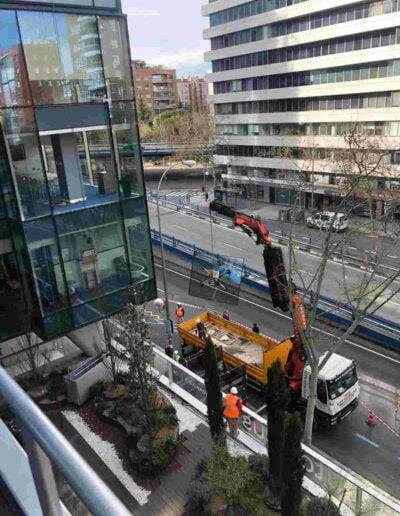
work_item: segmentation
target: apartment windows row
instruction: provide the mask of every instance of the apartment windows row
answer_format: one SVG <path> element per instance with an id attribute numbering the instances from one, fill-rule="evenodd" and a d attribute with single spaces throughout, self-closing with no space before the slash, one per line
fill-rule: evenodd
<path id="1" fill-rule="evenodd" d="M 375 63 L 371 63 L 326 69 L 296 72 L 236 80 L 220 81 L 214 83 L 214 94 L 220 94 L 245 91 L 286 88 L 300 86 L 321 85 L 319 84 L 353 81 L 391 77 L 400 75 L 400 60 L 391 60 Z"/>
<path id="2" fill-rule="evenodd" d="M 313 111 L 352 109 L 382 108 L 400 107 L 400 91 L 389 92 L 325 97 L 282 99 L 215 104 L 215 115 L 235 115 L 284 112 Z"/>
<path id="3" fill-rule="evenodd" d="M 216 125 L 216 134 L 220 136 L 343 136 L 350 133 L 355 130 L 364 134 L 376 136 L 400 136 L 400 122 L 364 122 L 362 123 L 343 123 L 331 124 L 325 123 L 303 124 L 224 124 Z"/>
<path id="4" fill-rule="evenodd" d="M 307 0 L 254 0 L 244 4 L 217 12 L 210 15 L 210 25 L 211 27 L 232 22 L 241 19 L 253 16 L 277 9 L 297 4 Z"/>
<path id="5" fill-rule="evenodd" d="M 400 42 L 400 28 L 390 28 L 390 29 L 365 33 L 360 35 L 355 35 L 291 47 L 277 49 L 216 60 L 212 62 L 213 72 L 220 72 L 235 69 L 244 68 L 286 62 L 295 60 L 311 58 L 379 47 L 393 45 Z"/>
<path id="6" fill-rule="evenodd" d="M 289 20 L 256 27 L 222 35 L 211 39 L 211 49 L 216 50 L 262 40 L 272 37 L 276 37 L 323 27 L 389 13 L 400 11 L 400 0 L 378 0 L 355 5 L 338 8 Z"/>
<path id="7" fill-rule="evenodd" d="M 237 157 L 270 158 L 293 159 L 311 159 L 311 157 L 316 160 L 341 160 L 341 150 L 335 149 L 312 148 L 269 146 L 225 145 L 216 145 L 215 154 L 218 155 Z M 400 152 L 388 150 L 389 160 L 391 164 L 400 164 Z"/>

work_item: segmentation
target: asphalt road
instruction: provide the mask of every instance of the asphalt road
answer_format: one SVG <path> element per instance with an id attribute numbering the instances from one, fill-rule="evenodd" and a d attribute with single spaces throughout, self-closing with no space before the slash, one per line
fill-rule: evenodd
<path id="1" fill-rule="evenodd" d="M 373 285 L 378 285 L 383 279 L 377 275 L 372 280 L 369 271 L 353 265 L 344 265 L 332 257 L 327 266 L 322 287 L 322 294 L 343 303 L 346 299 L 345 290 L 349 292 L 356 292 L 360 285 L 368 283 L 371 289 L 371 293 L 365 297 L 365 303 L 369 303 L 373 298 Z M 254 242 L 238 228 L 228 227 L 213 224 L 214 252 L 223 255 L 244 258 L 247 266 L 265 274 L 261 247 L 257 247 Z M 173 236 L 181 240 L 198 246 L 211 251 L 210 222 L 170 208 L 161 207 L 163 233 Z M 295 268 L 294 279 L 295 283 L 303 287 L 316 289 L 315 277 L 320 261 L 320 257 L 310 252 L 298 250 L 296 254 L 297 263 Z M 384 296 L 377 299 L 376 303 L 380 305 L 390 296 L 388 300 L 375 314 L 397 323 L 400 309 L 400 277 L 391 283 Z M 155 204 L 149 202 L 150 221 L 153 228 L 158 229 Z M 286 262 L 288 264 L 288 256 L 287 247 L 282 246 Z"/>
<path id="2" fill-rule="evenodd" d="M 400 486 L 398 480 L 400 472 L 400 436 L 391 431 L 388 427 L 395 428 L 395 390 L 400 388 L 400 357 L 393 352 L 381 348 L 377 345 L 353 337 L 339 350 L 342 355 L 355 360 L 360 375 L 361 391 L 360 404 L 356 411 L 334 428 L 315 434 L 314 445 L 332 457 L 395 496 L 400 498 Z M 237 306 L 228 306 L 232 319 L 250 327 L 254 321 L 259 324 L 262 333 L 281 339 L 291 334 L 291 321 L 286 315 L 275 311 L 267 300 L 263 300 L 248 294 L 243 294 Z M 188 265 L 174 256 L 168 263 L 168 284 L 172 311 L 178 302 L 182 302 L 186 308 L 186 316 L 190 317 L 203 310 L 210 309 L 222 312 L 225 307 L 215 303 L 188 296 L 188 273 L 185 269 Z M 322 351 L 327 349 L 335 336 L 334 329 L 318 324 L 319 346 Z M 154 340 L 163 346 L 166 340 L 163 328 L 155 317 L 151 324 L 151 333 Z M 369 409 L 373 410 L 381 419 L 378 425 L 371 429 L 366 424 Z M 163 296 L 162 284 L 159 267 L 157 267 L 159 294 Z M 175 345 L 179 345 L 179 338 L 175 335 Z"/>

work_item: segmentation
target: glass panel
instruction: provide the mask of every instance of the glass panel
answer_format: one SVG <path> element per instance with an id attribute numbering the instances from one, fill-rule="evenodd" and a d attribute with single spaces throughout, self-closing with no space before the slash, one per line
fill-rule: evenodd
<path id="1" fill-rule="evenodd" d="M 61 267 L 54 226 L 51 218 L 41 218 L 40 221 L 36 221 L 28 222 L 24 224 L 25 235 L 31 260 L 34 281 L 38 295 L 41 308 L 43 314 L 63 309 L 69 306 L 68 296 L 63 273 Z"/>
<path id="2" fill-rule="evenodd" d="M 30 105 L 31 103 L 23 54 L 19 36 L 15 13 L 11 11 L 1 11 L 0 38 L 0 106 L 23 105 Z"/>
<path id="3" fill-rule="evenodd" d="M 107 293 L 129 287 L 130 283 L 130 278 L 125 251 L 122 222 L 119 218 L 111 222 L 105 223 L 99 219 L 95 227 L 82 227 L 60 236 L 60 242 L 68 286 L 72 304 L 77 305 L 98 297 L 103 296 Z"/>
<path id="4" fill-rule="evenodd" d="M 114 100 L 120 100 L 124 99 L 129 100 L 133 99 L 133 88 L 130 64 L 129 59 L 129 47 L 127 37 L 127 31 L 125 19 L 105 17 L 99 17 L 99 29 L 105 78 L 107 87 L 108 96 Z"/>
<path id="5" fill-rule="evenodd" d="M 59 13 L 20 11 L 18 15 L 33 97 L 36 104 L 47 104 L 103 101 L 106 92 L 101 59 L 100 45 L 96 18 L 92 16 L 87 16 Z"/>
<path id="6" fill-rule="evenodd" d="M 50 206 L 47 189 L 45 182 L 44 173 L 40 152 L 39 141 L 37 137 L 36 126 L 33 111 L 28 108 L 11 109 L 4 109 L 0 111 L 0 120 L 9 150 L 13 166 L 17 191 L 17 199 L 20 201 L 21 217 L 26 219 L 50 213 Z"/>
<path id="7" fill-rule="evenodd" d="M 114 160 L 114 156 L 111 146 L 108 128 L 99 128 L 91 130 L 89 129 L 75 133 L 54 134 L 41 136 L 41 142 L 45 160 L 47 178 L 55 213 L 59 213 L 114 201 L 118 201 L 117 182 Z"/>
<path id="8" fill-rule="evenodd" d="M 148 280 L 154 278 L 154 272 L 152 264 L 152 257 L 151 250 L 150 233 L 147 216 L 147 212 L 144 198 L 123 202 L 124 222 L 125 226 L 126 238 L 128 245 L 131 274 L 134 284 L 140 283 Z"/>
<path id="9" fill-rule="evenodd" d="M 129 102 L 112 103 L 111 110 L 112 130 L 115 148 L 117 153 L 116 159 L 119 173 L 121 194 L 125 198 L 136 196 L 142 196 L 144 191 L 142 165 L 141 162 L 139 138 L 137 133 L 136 116 L 135 118 L 134 104 Z"/>

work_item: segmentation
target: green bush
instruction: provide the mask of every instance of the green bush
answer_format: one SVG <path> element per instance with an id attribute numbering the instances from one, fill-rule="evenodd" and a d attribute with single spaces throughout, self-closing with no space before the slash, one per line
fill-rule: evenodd
<path id="1" fill-rule="evenodd" d="M 265 514 L 265 508 L 260 479 L 251 471 L 249 464 L 244 457 L 232 457 L 224 446 L 216 446 L 208 462 L 206 476 L 211 492 L 223 500 L 229 506 L 238 506 L 248 511 L 252 515 L 257 515 Z"/>
<path id="2" fill-rule="evenodd" d="M 187 491 L 186 490 L 187 501 L 185 505 L 186 512 L 192 516 L 193 515 L 199 516 L 208 515 L 210 512 L 208 508 L 209 503 L 211 498 L 211 494 L 210 490 L 206 481 L 198 480 L 193 480 L 189 485 Z"/>
<path id="3" fill-rule="evenodd" d="M 159 445 L 155 450 L 152 461 L 154 467 L 155 473 L 165 470 L 172 460 L 177 448 L 177 444 L 174 440 L 170 438 L 166 438 L 164 442 Z"/>
<path id="4" fill-rule="evenodd" d="M 331 501 L 327 499 L 312 498 L 308 504 L 307 513 L 310 516 L 339 516 L 340 512 L 337 506 Z"/>
<path id="5" fill-rule="evenodd" d="M 268 482 L 269 476 L 269 464 L 268 457 L 265 455 L 258 454 L 254 454 L 249 456 L 248 460 L 251 471 L 260 478 L 260 480 L 264 483 Z"/>

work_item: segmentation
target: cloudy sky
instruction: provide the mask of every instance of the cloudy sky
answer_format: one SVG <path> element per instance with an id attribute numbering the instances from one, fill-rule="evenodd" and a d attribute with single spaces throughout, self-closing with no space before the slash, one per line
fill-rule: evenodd
<path id="1" fill-rule="evenodd" d="M 167 67 L 176 68 L 179 76 L 188 75 L 204 75 L 210 68 L 209 64 L 204 63 L 203 52 L 208 49 L 209 43 L 202 40 L 202 31 L 207 25 L 207 18 L 201 17 L 201 6 L 208 2 L 205 0 L 122 0 L 124 12 L 128 15 L 128 19 L 133 58 L 146 60 L 149 64 L 161 64 Z"/>

